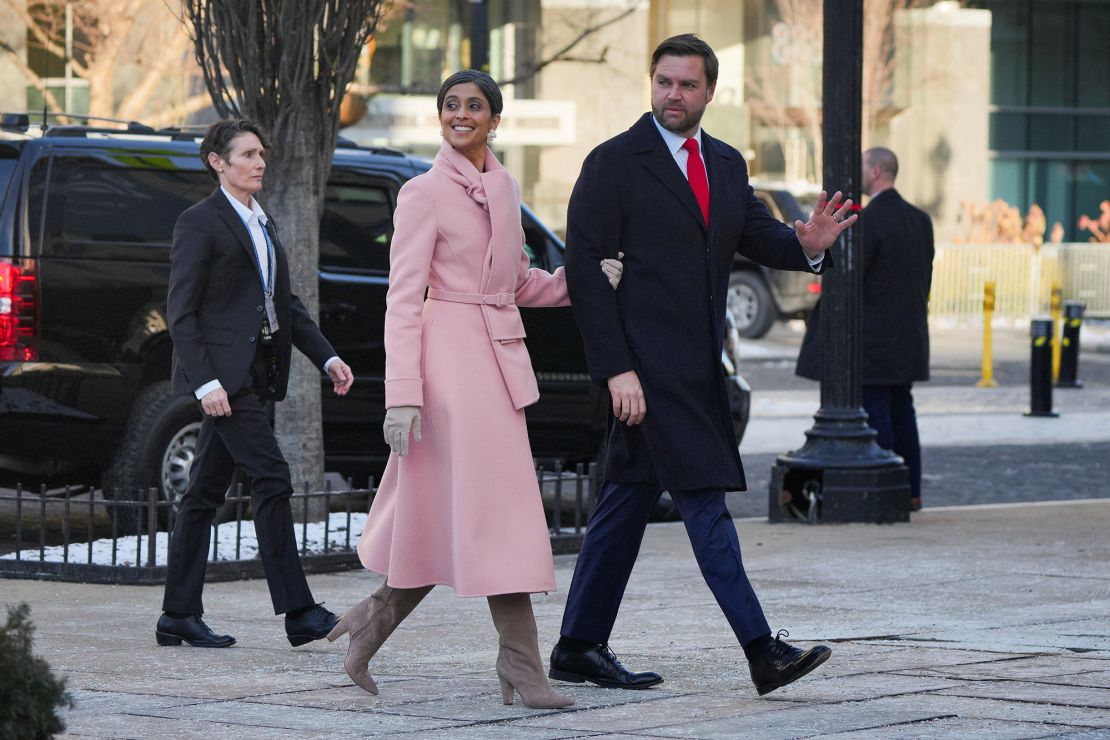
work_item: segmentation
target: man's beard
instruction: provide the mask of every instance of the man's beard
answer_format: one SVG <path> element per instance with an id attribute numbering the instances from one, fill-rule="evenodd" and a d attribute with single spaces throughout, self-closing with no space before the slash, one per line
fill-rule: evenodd
<path id="1" fill-rule="evenodd" d="M 686 115 L 676 123 L 668 123 L 664 116 L 665 110 L 653 107 L 652 112 L 654 117 L 663 128 L 673 133 L 680 134 L 687 132 L 695 128 L 699 125 L 705 111 L 705 106 L 695 112 L 685 111 Z"/>

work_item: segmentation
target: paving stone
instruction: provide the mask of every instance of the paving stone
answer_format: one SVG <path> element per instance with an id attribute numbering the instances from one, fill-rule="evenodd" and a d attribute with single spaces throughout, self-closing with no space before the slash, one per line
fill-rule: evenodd
<path id="1" fill-rule="evenodd" d="M 957 687 L 941 690 L 936 694 L 945 695 L 1002 699 L 1010 702 L 1023 701 L 1034 703 L 1093 708 L 1105 710 L 1110 717 L 1110 690 L 1101 689 L 1015 681 L 977 681 L 963 683 Z"/>
<path id="2" fill-rule="evenodd" d="M 1099 708 L 1087 708 L 989 698 L 971 698 L 937 693 L 921 694 L 905 698 L 884 698 L 866 703 L 871 707 L 883 709 L 897 709 L 911 703 L 914 707 L 940 715 L 951 715 L 964 719 L 982 719 L 1073 726 L 1084 728 L 1110 728 L 1110 712 Z"/>
<path id="3" fill-rule="evenodd" d="M 965 740 L 972 737 L 981 740 L 996 738 L 1011 740 L 1022 740 L 1028 738 L 1054 737 L 1063 732 L 1080 732 L 1082 728 L 1034 723 L 952 718 L 883 727 L 867 730 L 853 731 L 825 736 L 837 740 L 908 740 L 918 738 L 932 740 Z"/>
<path id="4" fill-rule="evenodd" d="M 699 721 L 780 711 L 781 707 L 756 698 L 733 692 L 702 693 L 677 696 L 661 696 L 636 703 L 605 706 L 591 709 L 575 706 L 574 710 L 555 715 L 520 720 L 513 725 L 554 728 L 587 732 L 652 732 L 661 727 L 666 727 L 684 719 L 690 719 Z M 623 693 L 647 694 L 647 691 Z"/>
<path id="5" fill-rule="evenodd" d="M 261 704 L 239 701 L 224 702 L 144 711 L 134 713 L 147 716 L 222 723 L 233 726 L 282 730 L 294 730 L 348 737 L 367 736 L 384 736 L 398 733 L 440 729 L 458 726 L 462 721 L 393 714 L 368 709 L 363 711 L 328 711 L 301 707 Z"/>

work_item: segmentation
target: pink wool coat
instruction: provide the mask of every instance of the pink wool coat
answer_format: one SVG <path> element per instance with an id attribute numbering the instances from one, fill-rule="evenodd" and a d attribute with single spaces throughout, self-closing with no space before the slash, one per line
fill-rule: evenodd
<path id="1" fill-rule="evenodd" d="M 357 547 L 362 563 L 367 569 L 385 574 L 389 585 L 402 589 L 444 583 L 461 596 L 553 591 L 556 585 L 548 531 L 532 461 L 523 408 L 539 399 L 538 388 L 523 339 L 525 334 L 517 306 L 563 306 L 569 303 L 562 267 L 553 274 L 528 267 L 520 218 L 520 196 L 516 182 L 487 149 L 484 173 L 445 142 L 430 171 L 409 181 L 401 189 L 396 210 L 385 327 L 387 407 L 421 406 L 422 441 L 411 440 L 408 456 L 391 455 Z"/>

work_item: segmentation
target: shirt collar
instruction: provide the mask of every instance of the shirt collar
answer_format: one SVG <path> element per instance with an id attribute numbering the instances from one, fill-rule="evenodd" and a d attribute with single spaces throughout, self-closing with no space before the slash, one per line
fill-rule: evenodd
<path id="1" fill-rule="evenodd" d="M 252 195 L 251 200 L 251 205 L 249 209 L 245 206 L 226 189 L 221 184 L 220 188 L 244 223 L 249 224 L 251 217 L 257 217 L 259 223 L 264 226 L 267 222 L 266 214 Z"/>
<path id="2" fill-rule="evenodd" d="M 677 155 L 678 151 L 681 150 L 687 138 L 666 129 L 660 124 L 653 114 L 651 119 L 662 137 L 668 149 L 672 155 Z M 698 142 L 699 153 L 702 151 L 701 131 L 700 125 L 692 138 Z"/>

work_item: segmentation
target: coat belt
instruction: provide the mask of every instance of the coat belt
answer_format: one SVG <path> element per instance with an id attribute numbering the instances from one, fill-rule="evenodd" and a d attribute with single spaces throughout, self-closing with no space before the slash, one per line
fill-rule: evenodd
<path id="1" fill-rule="evenodd" d="M 511 305 L 515 305 L 515 293 L 482 294 L 462 293 L 432 288 L 428 288 L 427 298 L 449 302 L 489 305 L 498 307 Z"/>

